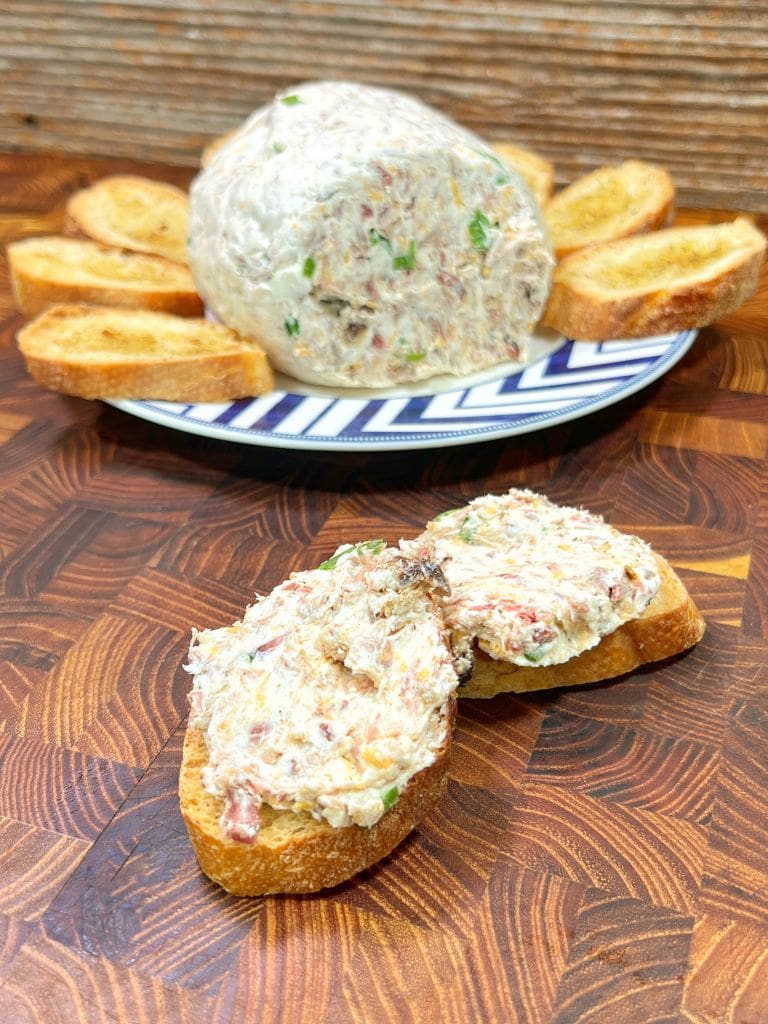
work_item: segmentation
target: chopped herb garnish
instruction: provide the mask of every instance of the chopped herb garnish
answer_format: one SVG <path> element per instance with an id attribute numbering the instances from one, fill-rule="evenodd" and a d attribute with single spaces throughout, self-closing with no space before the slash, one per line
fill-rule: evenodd
<path id="1" fill-rule="evenodd" d="M 272 149 L 275 154 L 281 154 L 285 149 L 285 145 L 278 143 L 272 143 Z"/>
<path id="2" fill-rule="evenodd" d="M 284 322 L 285 330 L 290 337 L 298 336 L 300 332 L 300 323 L 296 317 L 289 317 Z"/>
<path id="3" fill-rule="evenodd" d="M 482 211 L 478 209 L 475 212 L 472 219 L 469 224 L 469 233 L 472 246 L 482 252 L 487 252 L 490 247 L 490 231 L 497 227 L 497 224 L 493 224 Z"/>
<path id="4" fill-rule="evenodd" d="M 305 260 L 303 266 L 303 275 L 308 278 L 311 278 L 314 274 L 316 265 L 314 259 L 309 255 Z"/>
<path id="5" fill-rule="evenodd" d="M 415 266 L 416 251 L 415 244 L 415 240 L 410 240 L 407 252 L 399 255 L 393 258 L 393 269 L 398 270 L 413 270 Z"/>
<path id="6" fill-rule="evenodd" d="M 544 650 L 542 649 L 531 651 L 525 651 L 524 654 L 525 658 L 530 662 L 535 663 L 539 662 L 544 656 Z"/>
<path id="7" fill-rule="evenodd" d="M 453 514 L 460 509 L 454 508 L 442 512 L 433 518 L 432 522 L 437 522 Z"/>
<path id="8" fill-rule="evenodd" d="M 352 552 L 361 552 L 366 550 L 376 554 L 380 553 L 384 549 L 385 545 L 384 540 L 377 539 L 344 548 L 328 559 L 319 564 L 318 569 L 326 570 L 330 570 L 334 569 L 342 557 Z"/>
<path id="9" fill-rule="evenodd" d="M 286 96 L 281 99 L 282 104 L 289 106 L 294 106 L 302 102 L 299 96 L 295 94 L 291 94 Z"/>
<path id="10" fill-rule="evenodd" d="M 414 351 L 409 349 L 410 350 L 404 353 L 404 359 L 408 362 L 414 363 L 421 361 L 427 353 Z M 409 346 L 408 340 L 403 337 L 398 338 L 398 343 L 401 347 L 405 348 Z"/>
<path id="11" fill-rule="evenodd" d="M 369 229 L 369 240 L 372 245 L 381 245 L 387 253 L 392 254 L 392 247 L 389 239 L 384 236 L 374 228 Z"/>
<path id="12" fill-rule="evenodd" d="M 246 651 L 241 651 L 237 657 L 237 661 L 242 663 L 249 664 L 254 661 L 254 654 Z"/>
<path id="13" fill-rule="evenodd" d="M 389 810 L 397 801 L 399 797 L 399 788 L 395 786 L 383 793 L 381 799 L 385 809 L 385 810 Z"/>
<path id="14" fill-rule="evenodd" d="M 473 543 L 478 524 L 476 520 L 473 520 L 470 516 L 466 516 L 460 528 L 458 535 L 460 539 L 467 543 Z"/>
<path id="15" fill-rule="evenodd" d="M 504 162 L 494 153 L 474 148 L 473 151 L 494 163 L 503 173 L 495 179 L 495 183 L 500 186 L 508 184 L 513 180 L 508 168 Z"/>

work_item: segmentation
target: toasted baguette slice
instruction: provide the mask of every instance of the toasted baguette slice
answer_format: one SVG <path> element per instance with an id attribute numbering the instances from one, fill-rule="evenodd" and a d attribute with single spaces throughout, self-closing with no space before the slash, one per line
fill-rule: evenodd
<path id="1" fill-rule="evenodd" d="M 543 207 L 550 200 L 554 185 L 554 169 L 552 163 L 534 152 L 506 143 L 493 144 L 494 151 L 509 165 L 520 173 L 529 186 L 537 202 Z"/>
<path id="2" fill-rule="evenodd" d="M 93 241 L 55 236 L 31 237 L 11 244 L 7 248 L 12 286 L 17 304 L 26 317 L 33 318 L 54 304 L 80 303 L 127 308 L 143 308 L 189 317 L 201 317 L 204 313 L 204 305 L 196 290 L 188 267 L 162 257 L 104 246 Z"/>
<path id="3" fill-rule="evenodd" d="M 67 202 L 65 230 L 68 235 L 89 237 L 104 244 L 162 256 L 183 263 L 187 261 L 186 243 L 188 215 L 188 198 L 183 191 L 171 185 L 136 176 L 127 175 L 106 177 L 88 188 L 76 192 Z"/>
<path id="4" fill-rule="evenodd" d="M 705 326 L 737 308 L 754 292 L 766 248 L 766 239 L 747 219 L 739 218 L 732 222 L 713 226 L 674 228 L 592 247 L 568 256 L 555 269 L 549 298 L 542 322 L 569 337 L 585 340 L 643 337 L 689 328 Z"/>
<path id="5" fill-rule="evenodd" d="M 352 826 L 336 828 L 305 813 L 275 810 L 265 804 L 261 810 L 261 826 L 256 843 L 246 845 L 224 836 L 219 825 L 224 802 L 201 788 L 200 774 L 208 759 L 203 732 L 190 727 L 185 736 L 179 786 L 181 811 L 201 870 L 212 880 L 234 895 L 251 896 L 275 893 L 310 893 L 339 884 L 387 856 L 426 816 L 444 795 L 447 777 L 449 738 L 434 762 L 411 779 L 392 808 L 370 828 Z M 456 700 L 452 697 L 448 738 L 452 732 Z"/>
<path id="6" fill-rule="evenodd" d="M 700 640 L 704 632 L 704 622 L 683 584 L 666 560 L 657 555 L 661 582 L 659 591 L 640 617 L 625 623 L 595 646 L 567 662 L 540 668 L 515 665 L 495 660 L 476 650 L 474 668 L 470 679 L 457 691 L 461 697 L 488 698 L 504 692 L 523 692 L 591 683 L 610 679 L 629 672 L 644 664 L 665 659 L 688 649 Z"/>
<path id="7" fill-rule="evenodd" d="M 32 377 L 44 387 L 85 398 L 138 398 L 190 402 L 225 401 L 271 391 L 274 380 L 262 348 L 223 326 L 201 319 L 186 319 L 163 313 L 70 305 L 54 306 L 18 332 L 18 343 Z"/>
<path id="8" fill-rule="evenodd" d="M 674 208 L 675 190 L 669 174 L 661 167 L 636 160 L 629 160 L 617 166 L 605 166 L 579 179 L 555 195 L 546 205 L 545 216 L 557 259 L 587 246 L 659 228 L 667 224 Z"/>

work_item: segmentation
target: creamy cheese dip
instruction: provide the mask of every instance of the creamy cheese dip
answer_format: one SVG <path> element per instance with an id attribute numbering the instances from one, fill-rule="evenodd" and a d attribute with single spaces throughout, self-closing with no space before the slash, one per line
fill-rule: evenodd
<path id="1" fill-rule="evenodd" d="M 553 259 L 541 214 L 524 180 L 475 135 L 415 99 L 400 93 L 340 81 L 299 85 L 254 114 L 217 153 L 191 186 L 188 258 L 198 289 L 210 307 L 223 322 L 262 343 L 275 367 L 303 381 L 340 386 L 384 386 L 445 373 L 463 375 L 508 359 L 525 359 L 526 343 L 547 298 Z"/>
<path id="2" fill-rule="evenodd" d="M 559 506 L 528 490 L 511 490 L 505 495 L 479 497 L 464 507 L 439 514 L 416 541 L 401 541 L 401 549 L 411 557 L 430 557 L 442 567 L 451 589 L 442 606 L 448 627 L 475 639 L 479 647 L 492 657 L 519 665 L 540 666 L 562 663 L 592 647 L 625 622 L 638 617 L 656 594 L 660 583 L 655 556 L 648 545 L 636 537 L 617 532 L 600 517 L 580 509 Z"/>
<path id="3" fill-rule="evenodd" d="M 427 561 L 409 558 L 377 541 L 342 548 L 318 569 L 297 573 L 246 610 L 243 620 L 228 627 L 194 632 L 187 669 L 193 676 L 190 725 L 205 731 L 209 762 L 202 775 L 202 787 L 225 801 L 220 827 L 229 838 L 250 843 L 258 837 L 260 804 L 295 812 L 306 812 L 335 826 L 372 826 L 396 800 L 411 777 L 432 763 L 447 737 L 446 705 L 458 682 L 435 594 L 446 589 L 441 570 Z"/>

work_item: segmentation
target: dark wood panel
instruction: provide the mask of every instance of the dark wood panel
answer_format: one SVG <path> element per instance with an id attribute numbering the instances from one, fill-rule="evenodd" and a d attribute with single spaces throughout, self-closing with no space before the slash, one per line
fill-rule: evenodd
<path id="1" fill-rule="evenodd" d="M 491 139 L 518 141 L 553 159 L 560 184 L 597 165 L 630 155 L 660 162 L 672 170 L 685 203 L 768 210 L 764 131 L 768 115 L 768 4 L 679 0 L 504 2 L 477 5 L 469 0 L 305 2 L 205 3 L 156 0 L 102 4 L 23 0 L 0 6 L 0 140 L 1 147 L 112 155 L 195 165 L 202 145 L 235 125 L 278 90 L 301 79 L 345 78 L 410 90 Z"/>

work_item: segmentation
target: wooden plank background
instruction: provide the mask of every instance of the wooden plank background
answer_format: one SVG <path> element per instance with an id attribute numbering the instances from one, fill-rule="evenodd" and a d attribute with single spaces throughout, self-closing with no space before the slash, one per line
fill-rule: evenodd
<path id="1" fill-rule="evenodd" d="M 234 125 L 277 90 L 297 80 L 343 77 L 410 90 L 491 139 L 515 140 L 554 159 L 560 185 L 606 161 L 634 155 L 663 163 L 674 173 L 683 204 L 768 211 L 768 2 L 735 0 L 709 4 L 700 0 L 520 2 L 484 2 L 473 0 L 344 0 L 340 2 L 213 0 L 129 0 L 119 3 L 16 0 L 0 5 L 0 149 L 63 152 L 127 157 L 192 166 L 204 142 Z"/>

